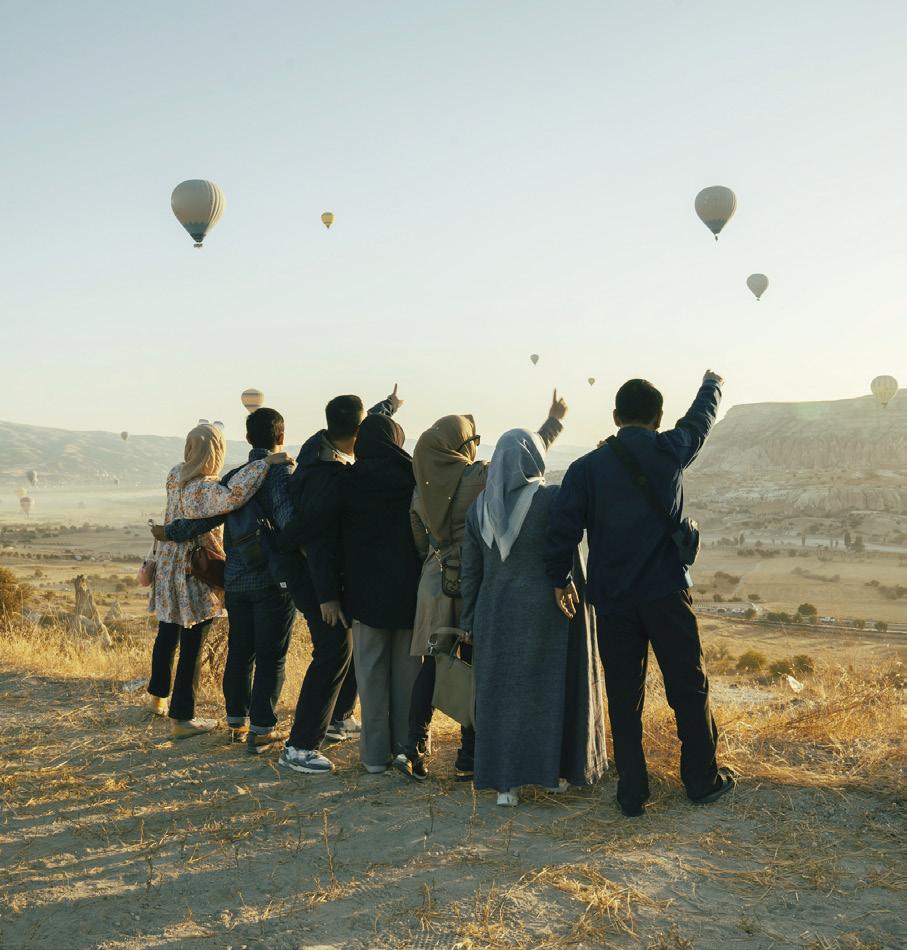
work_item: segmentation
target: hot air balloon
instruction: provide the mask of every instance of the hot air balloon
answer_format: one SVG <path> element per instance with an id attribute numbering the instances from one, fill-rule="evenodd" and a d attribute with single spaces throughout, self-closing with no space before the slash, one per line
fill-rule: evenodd
<path id="1" fill-rule="evenodd" d="M 589 377 L 587 381 L 590 387 L 594 385 L 596 381 L 597 380 L 593 377 Z"/>
<path id="2" fill-rule="evenodd" d="M 536 366 L 539 361 L 539 355 L 537 354 L 533 354 L 529 357 L 534 366 L 535 364 Z"/>
<path id="3" fill-rule="evenodd" d="M 696 213 L 703 222 L 713 233 L 717 242 L 718 235 L 733 215 L 736 209 L 736 196 L 730 189 L 723 186 L 712 186 L 704 189 L 697 194 L 694 205 Z"/>
<path id="4" fill-rule="evenodd" d="M 321 220 L 325 227 L 329 229 L 334 221 L 334 214 L 331 212 L 324 212 L 321 216 Z"/>
<path id="5" fill-rule="evenodd" d="M 22 498 L 28 494 L 27 489 L 23 488 L 20 488 L 16 490 L 17 497 Z"/>
<path id="6" fill-rule="evenodd" d="M 225 198 L 219 187 L 211 181 L 194 179 L 181 182 L 174 190 L 171 197 L 171 206 L 174 214 L 195 241 L 195 248 L 201 248 L 205 237 L 221 217 L 225 206 Z"/>
<path id="7" fill-rule="evenodd" d="M 38 474 L 36 470 L 28 470 L 26 474 L 29 482 L 34 488 L 37 484 L 38 480 Z"/>
<path id="8" fill-rule="evenodd" d="M 765 275 L 756 273 L 750 275 L 746 281 L 747 286 L 754 295 L 758 302 L 767 289 L 769 284 L 768 279 Z"/>
<path id="9" fill-rule="evenodd" d="M 127 431 L 123 431 L 119 434 L 121 438 L 124 442 L 128 440 L 128 435 L 129 435 Z"/>
<path id="10" fill-rule="evenodd" d="M 32 498 L 26 494 L 20 498 L 20 506 L 27 518 L 30 515 L 34 502 Z"/>
<path id="11" fill-rule="evenodd" d="M 119 487 L 120 480 L 118 479 L 120 478 L 114 478 L 113 481 L 114 481 L 114 485 L 115 487 Z"/>
<path id="12" fill-rule="evenodd" d="M 871 391 L 884 409 L 898 391 L 898 382 L 894 377 L 887 375 L 881 375 L 872 380 L 871 387 Z"/>
<path id="13" fill-rule="evenodd" d="M 241 398 L 243 405 L 249 413 L 253 412 L 264 404 L 264 393 L 260 390 L 254 388 L 250 388 L 243 391 Z"/>

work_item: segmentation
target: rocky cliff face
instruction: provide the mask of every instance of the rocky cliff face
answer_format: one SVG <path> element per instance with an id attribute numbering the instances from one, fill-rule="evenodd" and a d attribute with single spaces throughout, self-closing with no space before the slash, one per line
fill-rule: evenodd
<path id="1" fill-rule="evenodd" d="M 691 471 L 691 481 L 712 496 L 720 494 L 725 502 L 732 498 L 759 506 L 769 505 L 794 512 L 832 514 L 862 510 L 907 514 L 907 395 L 903 390 L 883 411 L 871 396 L 833 402 L 752 404 L 733 407 L 715 429 L 702 454 Z"/>

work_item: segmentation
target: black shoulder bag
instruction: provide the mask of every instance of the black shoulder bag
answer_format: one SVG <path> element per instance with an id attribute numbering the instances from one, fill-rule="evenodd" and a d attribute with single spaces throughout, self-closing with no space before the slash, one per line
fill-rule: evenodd
<path id="1" fill-rule="evenodd" d="M 700 550 L 701 541 L 698 523 L 689 517 L 679 520 L 672 516 L 660 499 L 642 469 L 636 457 L 617 437 L 611 436 L 606 441 L 633 481 L 648 500 L 651 506 L 662 518 L 684 566 L 689 567 L 694 563 Z"/>

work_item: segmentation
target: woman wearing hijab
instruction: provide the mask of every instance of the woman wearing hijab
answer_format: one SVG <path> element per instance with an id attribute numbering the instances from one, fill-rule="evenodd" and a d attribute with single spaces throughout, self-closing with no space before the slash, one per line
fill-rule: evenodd
<path id="1" fill-rule="evenodd" d="M 394 767 L 420 781 L 428 777 L 424 759 L 430 750 L 429 735 L 435 679 L 435 660 L 428 654 L 429 638 L 441 627 L 459 627 L 462 598 L 445 595 L 442 583 L 442 563 L 448 561 L 448 573 L 457 574 L 455 566 L 459 561 L 468 509 L 485 486 L 487 462 L 475 459 L 480 440 L 472 415 L 450 415 L 440 419 L 419 438 L 413 454 L 416 485 L 411 508 L 412 533 L 423 564 L 418 589 L 416 615 L 411 647 L 412 655 L 424 658 L 411 698 L 409 732 L 406 749 L 394 759 Z M 555 390 L 548 417 L 538 434 L 546 450 L 560 434 L 567 407 Z M 473 773 L 475 732 L 464 727 L 455 764 L 456 779 L 469 781 Z M 469 646 L 463 644 L 460 655 L 468 660 L 471 654 Z"/>
<path id="2" fill-rule="evenodd" d="M 216 591 L 188 573 L 191 552 L 196 543 L 223 559 L 222 527 L 218 526 L 191 542 L 167 541 L 162 528 L 152 529 L 156 539 L 155 572 L 149 600 L 149 611 L 157 614 L 159 626 L 152 652 L 151 675 L 147 690 L 152 698 L 152 708 L 157 715 L 165 715 L 168 709 L 166 699 L 173 688 L 169 710 L 174 738 L 183 738 L 210 731 L 217 721 L 195 718 L 195 697 L 199 675 L 201 648 L 212 620 L 223 614 L 222 591 Z M 284 453 L 276 453 L 246 466 L 225 486 L 218 481 L 224 462 L 226 444 L 222 429 L 203 423 L 190 430 L 186 440 L 183 462 L 171 469 L 166 481 L 167 498 L 165 524 L 178 519 L 199 519 L 222 515 L 241 507 L 262 485 L 270 465 L 287 463 L 291 459 Z M 173 661 L 178 645 L 180 651 L 174 680 Z"/>
<path id="3" fill-rule="evenodd" d="M 411 691 L 421 665 L 419 659 L 410 654 L 420 563 L 412 541 L 409 512 L 415 482 L 411 457 L 403 448 L 405 433 L 389 416 L 368 415 L 361 425 L 356 443 L 356 460 L 340 483 L 339 510 L 325 514 L 338 525 L 341 548 L 335 555 L 334 573 L 343 591 L 344 619 L 352 621 L 353 655 L 361 708 L 360 761 L 368 773 L 385 772 L 393 755 L 406 745 Z"/>
<path id="4" fill-rule="evenodd" d="M 549 514 L 559 488 L 544 484 L 546 446 L 536 434 L 519 429 L 505 433 L 497 444 L 488 471 L 487 484 L 467 516 L 461 578 L 463 606 L 460 626 L 473 640 L 477 734 L 474 781 L 476 789 L 496 789 L 499 805 L 517 805 L 519 786 L 533 784 L 557 790 L 564 781 L 576 786 L 597 782 L 606 767 L 601 676 L 593 613 L 582 602 L 583 566 L 578 550 L 574 562 L 574 579 L 582 600 L 574 620 L 568 620 L 552 599 L 543 559 Z"/>

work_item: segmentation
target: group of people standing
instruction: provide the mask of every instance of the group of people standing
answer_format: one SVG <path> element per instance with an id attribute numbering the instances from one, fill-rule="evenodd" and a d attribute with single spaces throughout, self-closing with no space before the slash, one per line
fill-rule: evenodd
<path id="1" fill-rule="evenodd" d="M 709 370 L 688 413 L 675 428 L 661 434 L 662 394 L 645 380 L 630 380 L 617 393 L 614 420 L 619 433 L 570 466 L 561 486 L 545 484 L 546 452 L 561 433 L 568 406 L 555 392 L 546 420 L 537 431 L 514 429 L 500 437 L 489 462 L 476 459 L 480 438 L 472 415 L 445 415 L 419 437 L 411 457 L 404 447 L 404 433 L 393 417 L 402 404 L 396 389 L 367 413 L 358 396 L 338 396 L 326 406 L 326 427 L 306 441 L 295 463 L 283 452 L 284 420 L 274 409 L 260 408 L 247 417 L 248 463 L 221 478 L 226 444 L 220 428 L 199 424 L 187 437 L 184 461 L 168 474 L 165 524 L 151 527 L 156 543 L 150 607 L 159 619 L 148 689 L 156 713 L 169 716 L 177 739 L 210 732 L 218 723 L 195 716 L 195 695 L 205 634 L 225 606 L 230 622 L 223 684 L 229 737 L 256 755 L 280 746 L 279 766 L 309 775 L 330 773 L 335 767 L 322 750 L 323 743 L 359 737 L 361 765 L 370 773 L 395 768 L 418 782 L 429 778 L 432 716 L 444 669 L 435 658 L 437 639 L 447 634 L 474 677 L 474 714 L 461 729 L 455 777 L 497 792 L 499 805 L 517 805 L 520 786 L 539 785 L 552 790 L 594 784 L 607 768 L 602 673 L 607 697 L 618 784 L 617 801 L 625 816 L 642 815 L 649 792 L 642 743 L 642 710 L 649 641 L 659 662 L 681 742 L 681 776 L 692 801 L 715 801 L 735 786 L 733 775 L 716 764 L 717 729 L 711 715 L 684 544 L 678 539 L 696 531 L 683 516 L 682 470 L 697 456 L 716 417 L 722 380 Z M 289 735 L 280 732 L 276 713 L 296 610 L 304 615 L 312 642 L 312 659 L 305 674 Z M 223 560 L 223 595 L 206 575 L 203 562 Z M 588 542 L 588 577 L 581 543 Z M 353 716 L 358 692 L 361 723 Z"/>

